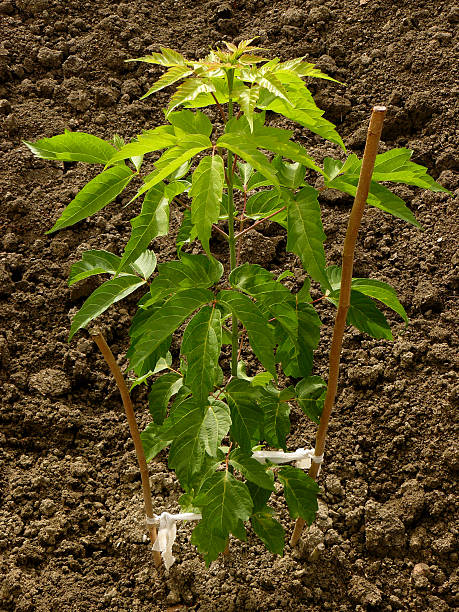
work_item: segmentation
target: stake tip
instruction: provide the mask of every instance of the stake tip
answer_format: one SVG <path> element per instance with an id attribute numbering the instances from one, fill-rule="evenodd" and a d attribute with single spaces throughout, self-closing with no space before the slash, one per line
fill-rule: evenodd
<path id="1" fill-rule="evenodd" d="M 378 105 L 377 105 L 373 107 L 373 111 L 375 112 L 379 112 L 383 113 L 386 112 L 387 108 L 386 106 Z"/>

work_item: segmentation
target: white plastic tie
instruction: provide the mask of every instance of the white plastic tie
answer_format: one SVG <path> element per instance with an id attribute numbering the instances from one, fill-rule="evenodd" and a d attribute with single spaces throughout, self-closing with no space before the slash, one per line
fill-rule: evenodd
<path id="1" fill-rule="evenodd" d="M 252 457 L 261 463 L 265 463 L 268 460 L 275 464 L 282 464 L 292 462 L 294 462 L 296 467 L 303 469 L 309 469 L 312 461 L 317 463 L 321 463 L 324 457 L 316 457 L 314 454 L 314 448 L 307 449 L 305 448 L 298 448 L 297 450 L 292 452 L 274 451 L 255 451 L 252 455 Z"/>
<path id="2" fill-rule="evenodd" d="M 200 520 L 203 515 L 194 513 L 183 513 L 173 514 L 166 512 L 162 512 L 161 515 L 155 515 L 154 518 L 146 517 L 146 524 L 159 524 L 158 532 L 156 540 L 153 546 L 153 551 L 160 551 L 167 571 L 174 564 L 175 558 L 172 553 L 172 548 L 176 538 L 176 525 L 177 521 L 186 520 Z"/>

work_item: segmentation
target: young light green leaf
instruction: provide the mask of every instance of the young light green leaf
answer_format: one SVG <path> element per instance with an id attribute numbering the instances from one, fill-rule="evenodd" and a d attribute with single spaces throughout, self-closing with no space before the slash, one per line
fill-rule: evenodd
<path id="1" fill-rule="evenodd" d="M 215 92 L 215 88 L 210 80 L 204 80 L 197 78 L 189 78 L 179 86 L 170 100 L 167 111 L 169 113 L 182 104 L 195 100 L 200 94 Z"/>
<path id="2" fill-rule="evenodd" d="M 308 186 L 300 190 L 295 197 L 289 198 L 287 203 L 288 209 L 288 229 L 287 250 L 299 256 L 305 269 L 313 279 L 328 287 L 328 279 L 325 273 L 325 256 L 323 244 L 326 238 L 322 225 L 320 206 L 317 198 L 318 190 Z"/>
<path id="3" fill-rule="evenodd" d="M 273 160 L 273 165 L 276 169 L 279 182 L 282 186 L 295 190 L 303 184 L 306 170 L 306 167 L 298 162 L 290 163 L 283 161 L 280 155 Z"/>
<path id="4" fill-rule="evenodd" d="M 311 420 L 317 424 L 319 424 L 323 408 L 327 385 L 321 377 L 317 376 L 308 376 L 297 383 L 295 389 L 297 396 L 297 401 L 303 411 Z"/>
<path id="5" fill-rule="evenodd" d="M 285 206 L 280 192 L 276 190 L 263 190 L 257 192 L 248 198 L 246 205 L 246 216 L 256 220 L 265 218 Z M 281 226 L 286 227 L 286 220 L 287 214 L 284 210 L 270 217 L 270 221 L 274 221 L 280 224 Z"/>
<path id="6" fill-rule="evenodd" d="M 187 66 L 173 66 L 156 81 L 150 89 L 139 99 L 143 99 L 160 90 L 171 85 L 176 82 L 192 74 L 193 70 L 188 68 Z"/>
<path id="7" fill-rule="evenodd" d="M 266 470 L 266 467 L 252 457 L 249 453 L 245 452 L 238 447 L 229 454 L 229 464 L 237 470 L 239 470 L 248 481 L 252 482 L 258 486 L 274 492 L 274 481 L 272 472 Z"/>
<path id="8" fill-rule="evenodd" d="M 193 396 L 199 404 L 205 404 L 210 393 L 213 389 L 215 381 L 217 367 L 221 349 L 221 315 L 219 310 L 205 305 L 189 322 L 184 333 L 181 348 L 181 355 L 186 355 L 188 367 L 186 377 L 186 385 L 192 390 Z"/>
<path id="9" fill-rule="evenodd" d="M 260 87 L 255 85 L 250 88 L 246 87 L 242 87 L 239 93 L 237 101 L 247 120 L 251 131 L 253 131 L 253 116 L 254 112 L 260 93 Z"/>
<path id="10" fill-rule="evenodd" d="M 202 151 L 212 147 L 212 144 L 207 136 L 200 134 L 186 135 L 181 138 L 179 144 L 165 152 L 156 164 L 157 170 L 147 177 L 147 181 L 143 187 L 138 191 L 134 199 L 138 197 L 159 183 L 171 174 L 189 160 Z"/>
<path id="11" fill-rule="evenodd" d="M 168 372 L 153 382 L 148 396 L 149 408 L 151 414 L 156 424 L 161 425 L 164 421 L 166 414 L 168 405 L 170 398 L 178 392 L 183 385 L 183 379 L 177 372 Z"/>
<path id="12" fill-rule="evenodd" d="M 223 159 L 218 155 L 204 157 L 200 162 L 193 174 L 192 185 L 191 189 L 189 193 L 192 198 L 191 217 L 193 225 L 205 251 L 210 254 L 209 242 L 213 223 L 217 223 L 219 219 L 220 205 L 222 198 L 224 179 L 224 166 Z"/>
<path id="13" fill-rule="evenodd" d="M 44 138 L 39 140 L 34 143 L 24 141 L 24 143 L 32 152 L 36 156 L 43 159 L 65 161 L 69 162 L 78 161 L 89 163 L 106 164 L 117 151 L 110 143 L 90 134 L 79 132 L 71 132 L 66 129 L 64 134 L 58 135 L 51 138 Z"/>
<path id="14" fill-rule="evenodd" d="M 88 323 L 108 309 L 112 305 L 130 294 L 146 282 L 135 275 L 124 275 L 107 281 L 93 292 L 89 298 L 84 303 L 82 307 L 74 317 L 71 325 L 69 339 L 70 340 L 78 330 L 85 327 Z"/>
<path id="15" fill-rule="evenodd" d="M 156 267 L 157 260 L 154 251 L 146 250 L 141 252 L 139 256 L 130 265 L 131 268 L 140 275 L 143 279 L 147 280 L 153 273 Z"/>
<path id="16" fill-rule="evenodd" d="M 131 236 L 125 248 L 122 259 L 118 268 L 118 272 L 122 270 L 126 265 L 136 260 L 139 255 L 146 250 L 153 239 L 159 236 L 167 235 L 169 230 L 169 200 L 163 194 L 163 190 L 160 185 L 150 189 L 146 194 L 142 206 L 141 213 L 130 221 L 132 228 Z"/>
<path id="17" fill-rule="evenodd" d="M 119 165 L 108 169 L 98 175 L 88 183 L 83 188 L 65 209 L 48 234 L 70 226 L 86 218 L 99 211 L 104 207 L 111 202 L 120 194 L 135 175 L 127 166 Z"/>
<path id="18" fill-rule="evenodd" d="M 259 397 L 259 388 L 251 386 L 247 380 L 239 379 L 233 379 L 227 387 L 225 392 L 231 411 L 231 421 L 232 419 L 231 434 L 245 452 L 250 452 L 253 444 L 260 439 L 261 430 L 260 428 L 263 424 L 263 413 L 258 403 Z"/>
<path id="19" fill-rule="evenodd" d="M 278 473 L 278 477 L 284 488 L 284 494 L 289 510 L 291 518 L 295 519 L 300 517 L 304 519 L 309 526 L 315 519 L 318 508 L 317 497 L 320 491 L 316 482 L 301 469 L 290 466 L 281 467 Z"/>
<path id="20" fill-rule="evenodd" d="M 182 222 L 178 231 L 176 241 L 176 246 L 179 257 L 180 256 L 182 247 L 187 243 L 191 242 L 196 239 L 196 231 L 192 223 L 191 218 L 191 209 L 186 209 L 183 214 Z"/>
<path id="21" fill-rule="evenodd" d="M 162 53 L 153 53 L 149 55 L 138 58 L 125 60 L 127 62 L 131 62 L 136 61 L 143 62 L 165 66 L 169 67 L 174 66 L 181 65 L 185 65 L 186 61 L 184 57 L 179 53 L 171 49 L 161 48 Z"/>
<path id="22" fill-rule="evenodd" d="M 130 360 L 131 367 L 134 368 L 139 365 L 161 345 L 183 322 L 188 317 L 198 308 L 204 304 L 213 300 L 213 293 L 207 290 L 199 288 L 193 288 L 180 291 L 168 299 L 143 325 L 138 327 L 135 331 L 135 335 L 138 339 L 135 345 L 135 350 L 127 353 Z M 121 280 L 126 277 L 120 277 Z"/>
<path id="23" fill-rule="evenodd" d="M 264 509 L 259 511 L 252 515 L 250 519 L 253 530 L 263 542 L 271 553 L 277 554 L 283 556 L 285 533 L 281 524 L 272 517 L 273 511 L 271 508 L 267 507 Z"/>
<path id="24" fill-rule="evenodd" d="M 268 319 L 257 306 L 246 296 L 235 291 L 224 290 L 218 294 L 217 300 L 229 309 L 243 324 L 246 329 L 252 349 L 267 371 L 273 374 L 274 378 L 277 378 L 273 351 L 275 344 L 274 339 L 268 324 Z"/>

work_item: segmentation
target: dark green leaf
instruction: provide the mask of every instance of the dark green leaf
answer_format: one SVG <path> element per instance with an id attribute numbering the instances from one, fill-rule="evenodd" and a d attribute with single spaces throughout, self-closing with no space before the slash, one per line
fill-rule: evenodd
<path id="1" fill-rule="evenodd" d="M 235 469 L 240 471 L 246 479 L 263 488 L 273 491 L 274 489 L 274 483 L 272 471 L 266 472 L 266 466 L 264 466 L 249 454 L 238 448 L 229 453 L 229 462 Z"/>
<path id="2" fill-rule="evenodd" d="M 246 482 L 247 486 L 249 490 L 252 500 L 253 504 L 253 512 L 256 513 L 266 508 L 266 505 L 271 495 L 272 491 L 262 487 L 260 487 L 249 481 Z M 273 475 L 272 471 L 266 473 Z"/>
<path id="3" fill-rule="evenodd" d="M 274 168 L 265 155 L 258 150 L 255 146 L 250 143 L 248 143 L 246 139 L 242 139 L 240 133 L 226 133 L 217 140 L 217 146 L 226 148 L 243 159 L 256 169 L 275 186 L 278 187 L 279 183 L 276 176 Z"/>
<path id="4" fill-rule="evenodd" d="M 284 494 L 289 510 L 291 518 L 295 519 L 299 517 L 303 518 L 309 526 L 315 519 L 318 508 L 317 497 L 320 491 L 316 482 L 301 469 L 290 466 L 286 466 L 279 469 L 278 478 L 284 487 Z"/>
<path id="5" fill-rule="evenodd" d="M 119 165 L 106 170 L 87 183 L 72 201 L 64 210 L 61 215 L 52 228 L 46 233 L 50 233 L 72 225 L 92 215 L 100 210 L 115 199 L 124 189 L 133 177 L 134 174 L 127 166 Z"/>
<path id="6" fill-rule="evenodd" d="M 308 186 L 302 189 L 292 198 L 288 199 L 288 231 L 287 250 L 299 256 L 305 269 L 313 279 L 328 287 L 328 281 L 325 271 L 325 257 L 323 245 L 326 237 L 323 231 L 320 208 L 317 197 L 317 190 Z"/>
<path id="7" fill-rule="evenodd" d="M 235 291 L 222 291 L 217 295 L 217 300 L 229 309 L 242 323 L 246 329 L 252 349 L 267 371 L 273 374 L 274 378 L 277 377 L 273 352 L 275 344 L 274 338 L 268 325 L 268 319 L 257 306 L 246 296 Z"/>
<path id="8" fill-rule="evenodd" d="M 219 310 L 206 305 L 189 322 L 184 333 L 181 349 L 181 355 L 186 355 L 188 367 L 186 377 L 186 384 L 191 390 L 196 401 L 201 404 L 205 403 L 214 386 L 217 368 L 222 344 L 221 331 L 221 315 Z"/>
<path id="9" fill-rule="evenodd" d="M 218 532 L 209 529 L 207 525 L 203 524 L 201 520 L 194 529 L 191 537 L 191 541 L 197 548 L 199 552 L 203 554 L 207 567 L 209 567 L 210 563 L 218 558 L 219 554 L 225 550 L 227 542 L 228 536 L 223 536 Z"/>
<path id="10" fill-rule="evenodd" d="M 71 324 L 69 341 L 78 330 L 85 327 L 88 323 L 108 309 L 112 305 L 130 294 L 146 282 L 135 275 L 125 275 L 107 281 L 93 292 L 89 298 L 84 303 L 82 307 L 74 317 Z"/>
<path id="11" fill-rule="evenodd" d="M 260 404 L 264 413 L 264 438 L 269 445 L 286 450 L 286 437 L 290 430 L 290 406 L 281 396 L 278 390 L 271 385 L 261 390 L 261 395 Z"/>
<path id="12" fill-rule="evenodd" d="M 183 385 L 183 378 L 175 372 L 168 372 L 153 382 L 148 396 L 149 408 L 151 414 L 156 424 L 162 425 L 165 417 L 170 398 L 178 392 Z"/>
<path id="13" fill-rule="evenodd" d="M 97 137 L 90 134 L 78 132 L 71 132 L 66 130 L 64 134 L 58 135 L 51 138 L 43 138 L 34 143 L 24 141 L 24 144 L 38 157 L 43 159 L 67 161 L 67 162 L 78 161 L 90 163 L 106 164 L 117 151 L 112 145 Z"/>

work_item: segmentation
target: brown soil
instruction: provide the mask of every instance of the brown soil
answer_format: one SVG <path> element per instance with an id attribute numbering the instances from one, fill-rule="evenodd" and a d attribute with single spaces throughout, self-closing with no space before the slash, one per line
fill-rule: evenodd
<path id="1" fill-rule="evenodd" d="M 155 572 L 142 521 L 140 482 L 119 395 L 97 350 L 84 335 L 67 345 L 69 318 L 93 288 L 90 282 L 69 290 L 66 283 L 69 267 L 84 249 L 101 247 L 119 253 L 127 239 L 129 214 L 120 201 L 77 228 L 50 236 L 44 235 L 65 205 L 94 172 L 82 165 L 50 163 L 35 159 L 21 142 L 74 129 L 109 138 L 115 131 L 128 138 L 144 127 L 160 124 L 167 93 L 140 103 L 137 99 L 160 70 L 122 62 L 160 44 L 200 57 L 215 41 L 260 35 L 262 44 L 285 59 L 304 54 L 348 86 L 316 81 L 311 88 L 319 103 L 337 124 L 350 150 L 361 154 L 371 104 L 386 103 L 390 106 L 381 147 L 408 146 L 437 179 L 453 192 L 458 190 L 455 124 L 458 7 L 447 0 L 308 0 L 292 2 L 269 0 L 131 2 L 32 0 L 0 1 L 1 30 L 0 65 L 1 166 L 0 357 L 2 392 L 0 471 L 0 610 L 35 611 L 282 610 L 303 611 L 405 610 L 445 612 L 458 606 L 456 481 L 459 459 L 455 438 L 454 408 L 459 396 L 454 302 L 458 279 L 457 210 L 451 196 L 398 187 L 426 231 L 422 232 L 376 210 L 367 210 L 361 235 L 356 274 L 388 281 L 396 287 L 411 319 L 408 328 L 391 316 L 396 342 L 374 341 L 350 329 L 345 342 L 341 385 L 320 482 L 323 492 L 318 520 L 295 551 L 287 546 L 283 559 L 267 553 L 251 533 L 246 543 L 232 542 L 229 561 L 217 560 L 208 571 L 189 540 L 190 527 L 180 526 L 176 562 L 168 576 Z M 350 200 L 324 192 L 323 203 L 329 262 L 337 264 Z M 275 270 L 299 266 L 295 258 L 281 256 L 283 241 L 266 231 L 252 236 L 245 252 Z M 156 512 L 176 508 L 179 491 L 163 456 L 151 466 Z M 112 349 L 123 358 L 127 340 L 126 327 L 134 304 L 133 300 L 107 314 L 102 321 Z M 289 448 L 312 443 L 314 430 L 295 412 Z M 297 134 L 318 159 L 337 150 L 299 129 Z M 161 238 L 155 248 L 161 261 L 173 256 L 173 244 Z M 326 374 L 326 336 L 317 353 L 316 373 Z M 135 394 L 139 421 L 146 425 L 145 393 Z M 284 527 L 293 527 L 285 508 L 276 501 Z M 333 312 L 322 306 L 320 314 L 330 324 Z M 309 552 L 319 544 L 320 557 L 311 562 Z"/>

